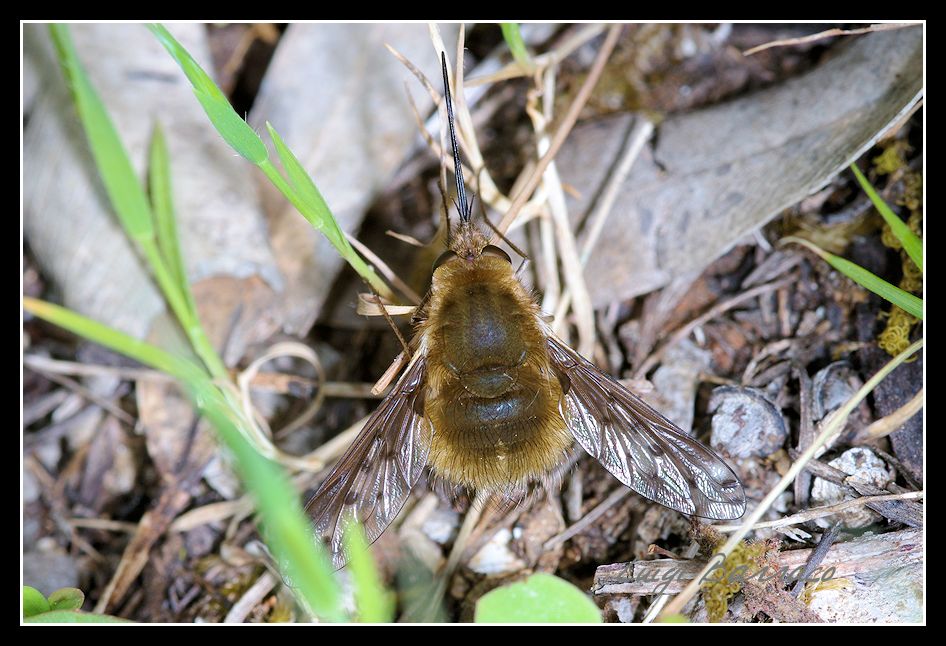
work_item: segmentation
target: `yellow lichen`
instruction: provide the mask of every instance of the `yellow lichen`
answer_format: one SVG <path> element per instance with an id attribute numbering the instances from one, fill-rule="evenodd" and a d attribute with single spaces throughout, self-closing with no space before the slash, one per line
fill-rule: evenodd
<path id="1" fill-rule="evenodd" d="M 743 542 L 734 548 L 731 554 L 724 560 L 720 566 L 710 573 L 702 584 L 703 596 L 705 602 L 709 620 L 714 623 L 722 621 L 728 608 L 728 601 L 740 591 L 748 577 L 758 570 L 758 564 L 770 547 L 766 542 Z"/>
<path id="2" fill-rule="evenodd" d="M 872 160 L 875 170 L 878 174 L 891 174 L 903 168 L 906 164 L 905 155 L 912 151 L 912 147 L 904 140 L 893 140 L 886 145 L 883 152 Z"/>

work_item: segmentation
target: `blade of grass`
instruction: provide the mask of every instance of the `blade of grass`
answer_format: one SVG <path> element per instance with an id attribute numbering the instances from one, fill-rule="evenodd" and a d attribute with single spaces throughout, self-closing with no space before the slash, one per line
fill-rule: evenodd
<path id="1" fill-rule="evenodd" d="M 158 247 L 151 210 L 146 196 L 123 145 L 102 101 L 92 86 L 79 60 L 66 25 L 55 24 L 48 27 L 57 50 L 61 66 L 70 85 L 73 97 L 100 175 L 115 213 L 129 237 L 138 245 L 167 301 L 201 359 L 215 377 L 226 378 L 228 373 L 188 303 L 187 297 L 162 256 Z"/>
<path id="2" fill-rule="evenodd" d="M 258 454 L 243 436 L 248 430 L 238 428 L 244 423 L 239 410 L 234 408 L 208 375 L 197 365 L 59 306 L 29 298 L 23 298 L 24 309 L 43 319 L 179 379 L 200 413 L 212 423 L 236 460 L 237 470 L 248 490 L 255 498 L 264 534 L 281 568 L 304 600 L 319 617 L 332 621 L 345 621 L 346 617 L 341 607 L 339 589 L 334 577 L 330 560 L 319 542 L 315 540 L 290 481 L 278 465 Z"/>
<path id="3" fill-rule="evenodd" d="M 173 355 L 158 347 L 125 334 L 57 305 L 24 296 L 23 303 L 24 309 L 36 316 L 82 337 L 121 353 L 141 363 L 185 381 L 207 377 L 206 373 L 201 367 L 189 360 Z"/>
<path id="4" fill-rule="evenodd" d="M 393 616 L 393 609 L 390 597 L 383 587 L 361 526 L 353 522 L 348 527 L 344 536 L 346 552 L 349 558 L 348 567 L 353 580 L 355 601 L 358 612 L 358 621 L 365 623 L 389 623 Z"/>
<path id="5" fill-rule="evenodd" d="M 249 161 L 257 165 L 268 158 L 266 147 L 253 129 L 235 112 L 224 94 L 210 77 L 197 63 L 190 54 L 170 33 L 162 24 L 152 24 L 147 27 L 177 62 L 193 86 L 193 92 L 217 130 L 227 143 L 239 154 Z"/>
<path id="6" fill-rule="evenodd" d="M 166 143 L 160 124 L 156 124 L 152 136 L 149 158 L 149 192 L 155 220 L 158 247 L 169 269 L 184 296 L 192 315 L 196 318 L 196 306 L 187 280 L 187 276 L 180 249 L 173 203 L 170 164 Z"/>
<path id="7" fill-rule="evenodd" d="M 49 25 L 49 30 L 59 58 L 60 64 L 69 86 L 102 180 L 115 211 L 130 237 L 136 240 L 152 238 L 154 234 L 150 208 L 124 147 L 108 115 L 104 105 L 92 86 L 79 60 L 67 26 L 60 24 Z"/>
<path id="8" fill-rule="evenodd" d="M 270 123 L 267 122 L 266 126 L 273 140 L 276 150 L 298 202 L 293 203 L 299 211 L 315 228 L 323 233 L 336 248 L 342 257 L 362 275 L 375 275 L 373 269 L 369 268 L 355 251 L 338 225 L 323 197 L 307 172 Z"/>
<path id="9" fill-rule="evenodd" d="M 886 221 L 892 232 L 902 245 L 911 259 L 922 272 L 923 269 L 923 258 L 922 243 L 920 239 L 901 218 L 897 216 L 880 196 L 854 163 L 850 167 L 856 178 L 876 209 Z"/>
<path id="10" fill-rule="evenodd" d="M 793 236 L 784 237 L 781 242 L 793 242 L 803 245 L 818 255 L 837 270 L 865 288 L 873 292 L 917 318 L 923 320 L 923 301 L 914 295 L 899 288 L 852 262 L 823 250 L 809 241 Z"/>
<path id="11" fill-rule="evenodd" d="M 292 154 L 292 160 L 287 164 L 286 145 L 279 140 L 277 144 L 279 155 L 290 178 L 290 183 L 282 177 L 269 158 L 265 145 L 256 133 L 234 110 L 224 94 L 184 48 L 163 25 L 153 24 L 148 27 L 183 70 L 193 87 L 194 93 L 214 127 L 227 143 L 239 154 L 260 168 L 277 189 L 287 198 L 314 227 L 323 233 L 335 247 L 343 258 L 381 295 L 393 301 L 395 297 L 389 286 L 351 248 L 340 231 L 338 224 L 327 205 L 318 193 L 314 183 Z"/>
<path id="12" fill-rule="evenodd" d="M 517 23 L 501 23 L 501 28 L 503 37 L 515 60 L 522 66 L 527 69 L 531 67 L 532 63 L 521 34 Z"/>

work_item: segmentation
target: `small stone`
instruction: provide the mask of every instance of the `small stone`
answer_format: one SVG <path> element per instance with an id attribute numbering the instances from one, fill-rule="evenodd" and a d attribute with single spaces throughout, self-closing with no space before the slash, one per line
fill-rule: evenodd
<path id="1" fill-rule="evenodd" d="M 885 462 L 868 449 L 863 447 L 858 447 L 847 450 L 828 464 L 846 473 L 859 482 L 883 488 L 894 479 L 894 474 L 890 471 Z M 813 520 L 820 527 L 827 528 L 837 522 L 849 528 L 861 528 L 879 521 L 883 517 L 865 506 L 860 506 L 831 515 Z M 811 496 L 812 506 L 822 506 L 836 504 L 856 497 L 847 493 L 839 486 L 816 476 L 812 485 Z"/>
<path id="2" fill-rule="evenodd" d="M 724 386 L 715 389 L 712 394 L 708 408 L 713 414 L 712 423 L 711 444 L 713 448 L 722 450 L 729 455 L 736 458 L 765 457 L 774 453 L 782 447 L 788 436 L 788 428 L 779 410 L 757 390 L 749 388 Z"/>
<path id="3" fill-rule="evenodd" d="M 506 527 L 498 531 L 470 560 L 467 564 L 470 570 L 481 574 L 492 575 L 508 574 L 525 568 L 526 564 L 511 551 L 510 544 L 512 537 L 511 531 Z"/>

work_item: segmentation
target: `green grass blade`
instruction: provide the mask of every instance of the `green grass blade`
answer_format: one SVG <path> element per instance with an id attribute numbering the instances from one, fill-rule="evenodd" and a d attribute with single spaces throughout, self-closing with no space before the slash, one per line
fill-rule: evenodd
<path id="1" fill-rule="evenodd" d="M 26 311 L 73 333 L 125 355 L 141 363 L 183 380 L 190 380 L 206 376 L 205 372 L 196 364 L 188 360 L 173 355 L 158 347 L 135 338 L 57 305 L 27 297 L 23 301 L 23 306 Z"/>
<path id="2" fill-rule="evenodd" d="M 205 380 L 188 386 L 201 412 L 216 428 L 236 459 L 238 472 L 244 484 L 255 498 L 265 540 L 272 550 L 280 568 L 297 593 L 320 619 L 336 622 L 348 620 L 341 606 L 341 595 L 330 559 L 319 541 L 316 540 L 290 480 L 278 465 L 262 456 L 247 442 L 231 409 L 225 405 L 225 400 L 209 381 Z"/>
<path id="3" fill-rule="evenodd" d="M 24 309 L 41 318 L 179 379 L 198 410 L 214 425 L 222 439 L 236 459 L 237 470 L 246 488 L 255 498 L 265 536 L 282 569 L 306 603 L 321 618 L 333 621 L 343 621 L 347 619 L 341 608 L 340 595 L 329 557 L 318 541 L 314 540 L 310 527 L 289 479 L 279 466 L 257 453 L 244 437 L 251 431 L 239 428 L 243 423 L 241 411 L 235 409 L 206 373 L 197 365 L 59 306 L 29 298 L 24 298 Z"/>
<path id="4" fill-rule="evenodd" d="M 393 620 L 393 609 L 390 597 L 383 587 L 361 526 L 353 522 L 348 526 L 345 536 L 345 546 L 348 557 L 348 569 L 353 579 L 355 600 L 358 611 L 358 621 L 365 623 L 387 623 Z"/>
<path id="5" fill-rule="evenodd" d="M 117 132 L 100 98 L 93 88 L 78 58 L 67 25 L 55 24 L 48 27 L 57 51 L 61 66 L 66 76 L 95 161 L 99 169 L 102 180 L 119 220 L 131 238 L 137 240 L 153 238 L 153 222 L 147 199 Z"/>
<path id="6" fill-rule="evenodd" d="M 152 208 L 154 214 L 158 248 L 176 282 L 188 301 L 188 305 L 196 319 L 196 313 L 179 244 L 173 201 L 171 181 L 170 163 L 165 139 L 160 125 L 156 124 L 153 132 L 149 154 L 149 191 Z"/>
<path id="7" fill-rule="evenodd" d="M 239 154 L 251 162 L 258 165 L 268 158 L 265 145 L 253 129 L 234 110 L 224 94 L 210 77 L 196 62 L 189 53 L 170 33 L 163 25 L 153 24 L 148 27 L 165 48 L 178 63 L 191 83 L 195 95 L 213 124 L 225 141 Z"/>
<path id="8" fill-rule="evenodd" d="M 345 258 L 354 253 L 323 197 L 307 172 L 273 127 L 267 122 L 266 126 L 273 140 L 275 148 L 293 190 L 301 203 L 298 208 L 304 217 L 317 229 L 323 233 Z"/>
<path id="9" fill-rule="evenodd" d="M 72 89 L 73 97 L 100 175 L 108 193 L 113 209 L 129 237 L 137 243 L 166 299 L 201 359 L 217 378 L 227 378 L 227 371 L 200 324 L 188 290 L 175 276 L 162 255 L 155 234 L 153 217 L 147 197 L 134 171 L 132 164 L 100 98 L 92 86 L 76 54 L 68 28 L 64 25 L 50 25 L 50 33 L 58 51 L 61 65 Z"/>
<path id="10" fill-rule="evenodd" d="M 882 216 L 911 259 L 922 272 L 923 269 L 923 256 L 922 243 L 920 239 L 901 218 L 897 216 L 880 196 L 854 163 L 850 167 L 861 186 L 870 199 L 876 209 Z"/>
<path id="11" fill-rule="evenodd" d="M 792 236 L 788 236 L 782 241 L 800 243 L 818 255 L 836 269 L 855 282 L 919 319 L 923 320 L 923 300 L 895 286 L 856 264 L 848 260 L 825 251 L 806 240 Z"/>
<path id="12" fill-rule="evenodd" d="M 318 189 L 307 172 L 273 127 L 267 122 L 267 128 L 273 140 L 277 153 L 289 179 L 288 185 L 269 160 L 259 166 L 270 180 L 287 198 L 304 217 L 331 242 L 341 256 L 381 295 L 392 300 L 394 295 L 389 288 L 352 248 Z"/>
<path id="13" fill-rule="evenodd" d="M 195 94 L 217 131 L 232 148 L 245 158 L 259 167 L 267 177 L 316 229 L 322 232 L 336 248 L 344 259 L 382 296 L 394 301 L 394 294 L 388 286 L 374 271 L 351 247 L 330 210 L 309 176 L 282 141 L 278 140 L 279 155 L 290 177 L 288 184 L 269 159 L 265 146 L 260 138 L 246 122 L 236 114 L 226 97 L 210 77 L 194 60 L 187 51 L 162 25 L 156 24 L 148 27 L 180 66 L 191 83 Z"/>
<path id="14" fill-rule="evenodd" d="M 527 67 L 532 63 L 517 23 L 501 23 L 501 28 L 504 39 L 514 58 L 522 67 Z"/>

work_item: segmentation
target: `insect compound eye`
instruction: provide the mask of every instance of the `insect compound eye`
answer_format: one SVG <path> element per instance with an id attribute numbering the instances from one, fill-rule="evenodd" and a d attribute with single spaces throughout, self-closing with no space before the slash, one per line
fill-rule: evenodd
<path id="1" fill-rule="evenodd" d="M 450 250 L 447 250 L 440 255 L 434 263 L 433 267 L 434 271 L 444 263 L 448 261 L 457 257 L 456 253 Z"/>
<path id="2" fill-rule="evenodd" d="M 481 253 L 484 255 L 491 255 L 499 257 L 503 259 L 507 262 L 511 264 L 511 259 L 509 255 L 502 249 L 496 246 L 492 245 L 488 245 L 483 248 Z"/>

